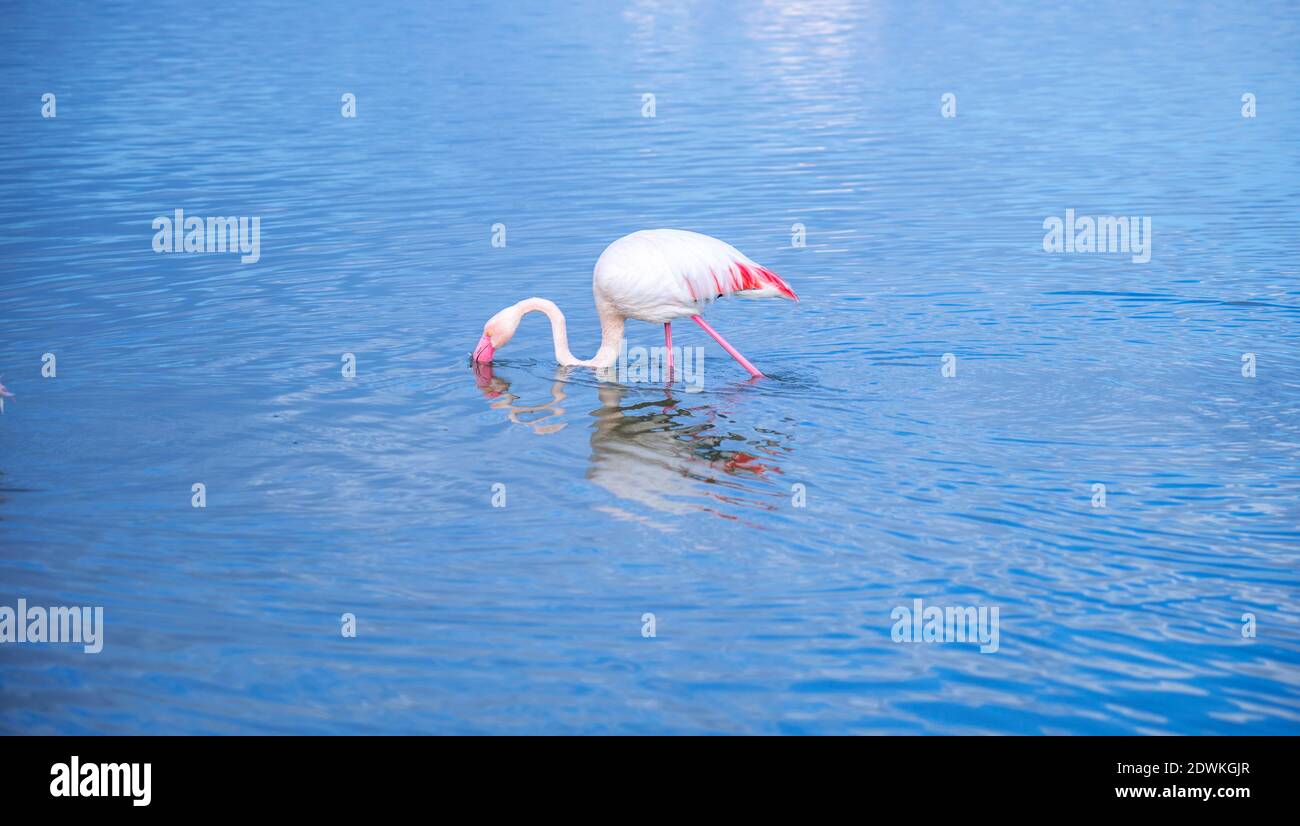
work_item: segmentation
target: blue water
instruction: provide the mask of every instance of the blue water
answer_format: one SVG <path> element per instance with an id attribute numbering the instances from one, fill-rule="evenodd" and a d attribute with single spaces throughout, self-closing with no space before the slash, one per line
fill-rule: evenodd
<path id="1" fill-rule="evenodd" d="M 105 650 L 92 656 L 71 645 L 0 644 L 0 731 L 12 733 L 448 732 L 515 733 L 1300 733 L 1300 265 L 1300 20 L 1295 3 L 1133 5 L 1099 0 L 1078 11 L 1053 4 L 774 3 L 340 4 L 9 5 L 0 33 L 0 380 L 15 394 L 0 417 L 0 604 L 104 606 Z M 590 370 L 557 370 L 544 317 L 530 316 L 484 378 L 466 356 L 494 311 L 535 293 L 564 307 L 580 358 L 597 347 L 590 270 L 605 245 L 632 230 L 663 225 L 714 234 L 786 277 L 802 301 L 720 301 L 708 319 L 771 377 L 755 384 L 691 323 L 674 325 L 677 344 L 707 347 L 702 393 L 656 383 L 601 383 Z M 154 217 L 187 214 L 260 216 L 262 258 L 153 252 Z M 1066 213 L 1151 217 L 1153 256 L 1043 252 L 1043 219 Z M 914 602 L 1000 609 L 1000 647 L 893 642 L 891 611 Z M 629 345 L 657 346 L 661 330 L 631 322 Z M 56 94 L 56 118 L 40 117 L 45 92 Z M 341 117 L 342 94 L 356 95 L 356 118 Z M 206 485 L 206 508 L 191 507 L 193 483 Z M 1257 117 L 1241 116 L 1245 92 L 1257 96 Z M 343 353 L 356 355 L 356 378 L 342 377 Z M 956 118 L 941 116 L 943 94 L 956 95 Z M 43 354 L 56 355 L 56 377 L 41 376 Z M 341 614 L 356 616 L 357 636 L 341 634 Z"/>

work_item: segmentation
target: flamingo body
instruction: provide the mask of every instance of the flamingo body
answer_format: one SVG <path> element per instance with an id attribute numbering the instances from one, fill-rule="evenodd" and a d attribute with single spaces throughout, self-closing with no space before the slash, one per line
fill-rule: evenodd
<path id="1" fill-rule="evenodd" d="M 593 288 L 599 304 L 602 299 L 624 317 L 654 323 L 667 323 L 679 318 L 698 315 L 715 300 L 724 296 L 755 298 L 779 297 L 797 300 L 795 293 L 779 275 L 759 265 L 727 243 L 703 234 L 676 229 L 655 229 L 635 232 L 609 244 L 595 265 Z"/>
<path id="2" fill-rule="evenodd" d="M 799 299 L 782 277 L 756 263 L 725 242 L 693 231 L 658 229 L 635 232 L 609 244 L 598 260 L 593 273 L 593 292 L 601 327 L 601 345 L 592 359 L 577 359 L 569 349 L 565 316 L 551 300 L 533 297 L 505 308 L 489 319 L 472 354 L 475 363 L 491 363 L 496 350 L 512 340 L 523 316 L 534 311 L 546 314 L 551 322 L 556 361 L 564 366 L 611 367 L 618 358 L 627 319 L 664 324 L 666 350 L 671 354 L 671 321 L 689 316 L 757 379 L 763 375 L 700 316 L 705 307 L 723 296 Z M 671 355 L 667 366 L 671 375 Z"/>

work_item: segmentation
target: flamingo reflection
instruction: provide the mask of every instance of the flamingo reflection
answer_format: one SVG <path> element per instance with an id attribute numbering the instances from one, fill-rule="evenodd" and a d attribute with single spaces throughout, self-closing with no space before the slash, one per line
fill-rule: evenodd
<path id="1" fill-rule="evenodd" d="M 740 508 L 777 509 L 776 498 L 786 495 L 758 483 L 782 472 L 778 461 L 790 451 L 788 434 L 764 429 L 757 437 L 728 431 L 716 407 L 706 403 L 690 406 L 680 404 L 669 387 L 658 388 L 655 394 L 636 393 L 636 400 L 626 401 L 630 388 L 613 382 L 600 382 L 595 388 L 600 406 L 591 412 L 590 451 L 587 478 L 619 499 L 643 505 L 661 513 L 681 514 L 702 510 L 730 519 L 739 518 L 731 511 Z M 550 388 L 551 401 L 532 405 L 518 405 L 519 396 L 509 392 L 511 381 L 493 373 L 491 364 L 475 364 L 476 382 L 493 409 L 503 410 L 511 422 L 527 425 L 538 435 L 553 435 L 566 427 L 564 403 L 570 392 L 585 392 L 586 387 L 569 382 L 570 368 L 557 367 Z M 648 521 L 611 506 L 605 510 L 639 521 Z M 656 524 L 661 529 L 672 530 L 670 525 Z"/>

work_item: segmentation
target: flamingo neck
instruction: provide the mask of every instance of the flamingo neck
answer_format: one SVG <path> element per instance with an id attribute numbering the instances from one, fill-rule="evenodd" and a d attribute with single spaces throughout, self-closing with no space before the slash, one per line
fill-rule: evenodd
<path id="1" fill-rule="evenodd" d="M 565 315 L 554 302 L 541 298 L 529 298 L 515 305 L 521 317 L 531 312 L 543 312 L 551 323 L 555 356 L 559 364 L 567 366 L 581 366 L 601 368 L 612 366 L 616 361 L 623 336 L 624 320 L 617 312 L 599 302 L 597 308 L 601 323 L 602 338 L 600 347 L 592 359 L 582 360 L 575 357 L 569 348 Z"/>

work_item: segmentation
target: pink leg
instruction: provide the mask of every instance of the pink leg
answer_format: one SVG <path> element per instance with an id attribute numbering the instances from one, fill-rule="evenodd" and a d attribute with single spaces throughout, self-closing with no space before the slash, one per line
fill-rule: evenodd
<path id="1" fill-rule="evenodd" d="M 671 322 L 664 323 L 665 335 L 665 346 L 667 357 L 667 364 L 668 380 L 671 381 L 673 366 Z"/>
<path id="2" fill-rule="evenodd" d="M 701 316 L 696 315 L 691 318 L 698 324 L 713 338 L 755 378 L 764 377 L 762 373 L 747 360 L 704 320 Z"/>

